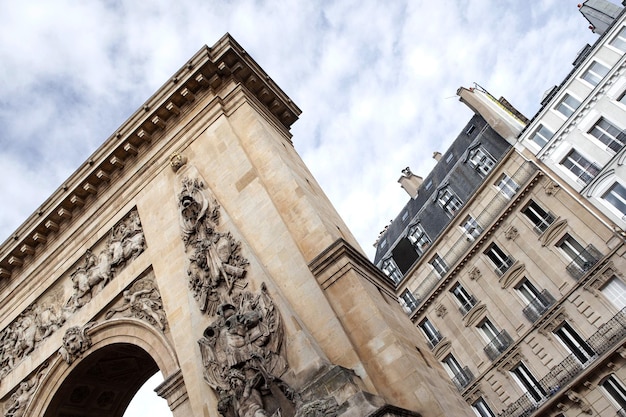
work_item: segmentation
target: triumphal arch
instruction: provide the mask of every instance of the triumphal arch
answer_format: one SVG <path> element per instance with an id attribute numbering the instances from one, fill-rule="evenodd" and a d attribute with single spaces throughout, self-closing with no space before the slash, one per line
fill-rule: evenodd
<path id="1" fill-rule="evenodd" d="M 228 34 L 212 47 L 202 48 L 122 125 L 0 248 L 0 403 L 4 417 L 120 417 L 139 387 L 159 369 L 165 379 L 155 392 L 167 400 L 174 417 L 353 416 L 464 416 L 467 412 L 460 398 L 397 303 L 386 281 L 362 254 L 359 246 L 295 151 L 289 131 L 301 111 Z"/>

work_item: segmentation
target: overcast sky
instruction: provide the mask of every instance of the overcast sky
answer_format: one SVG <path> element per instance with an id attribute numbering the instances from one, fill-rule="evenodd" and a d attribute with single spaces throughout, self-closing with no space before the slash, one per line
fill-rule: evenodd
<path id="1" fill-rule="evenodd" d="M 75 0 L 35 1 L 0 0 L 0 161 L 4 174 L 0 186 L 0 241 L 4 241 L 78 166 L 204 44 L 211 46 L 227 31 L 237 40 L 304 112 L 292 129 L 294 145 L 371 259 L 374 253 L 373 243 L 384 226 L 396 216 L 409 198 L 396 182 L 405 166 L 424 178 L 433 166 L 432 151 L 444 151 L 471 117 L 471 112 L 455 97 L 456 88 L 477 82 L 497 97 L 503 95 L 528 117 L 535 115 L 543 92 L 563 79 L 581 47 L 596 40 L 576 6 L 580 0 L 460 0 L 258 1 L 79 1 Z M 144 409 L 132 415 L 158 417 L 157 412 Z"/>

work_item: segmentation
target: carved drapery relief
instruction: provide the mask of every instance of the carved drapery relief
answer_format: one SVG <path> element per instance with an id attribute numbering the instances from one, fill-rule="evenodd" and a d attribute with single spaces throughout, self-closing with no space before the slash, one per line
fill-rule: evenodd
<path id="1" fill-rule="evenodd" d="M 22 417 L 26 415 L 25 412 L 38 387 L 48 365 L 46 361 L 35 373 L 30 379 L 21 382 L 15 391 L 11 395 L 4 408 L 4 417 Z"/>
<path id="2" fill-rule="evenodd" d="M 133 210 L 112 228 L 106 240 L 89 249 L 73 271 L 64 275 L 72 282 L 69 298 L 65 284 L 67 280 L 61 279 L 60 284 L 53 287 L 46 295 L 35 302 L 21 313 L 15 320 L 0 333 L 0 379 L 7 375 L 21 360 L 35 350 L 39 343 L 61 328 L 72 314 L 88 302 L 100 290 L 123 269 L 125 265 L 145 250 L 144 236 L 137 210 Z"/>
<path id="3" fill-rule="evenodd" d="M 164 311 L 160 294 L 153 280 L 148 278 L 144 278 L 134 283 L 130 288 L 123 291 L 122 299 L 106 313 L 106 320 L 115 316 L 134 317 L 148 322 L 164 331 L 167 325 L 166 316 Z"/>
<path id="4" fill-rule="evenodd" d="M 213 319 L 198 342 L 202 359 L 204 378 L 218 397 L 218 411 L 225 417 L 253 417 L 280 416 L 285 417 L 336 416 L 337 404 L 333 398 L 316 398 L 303 403 L 300 394 L 281 379 L 289 367 L 284 350 L 284 328 L 281 316 L 265 285 L 255 292 L 248 288 L 247 270 L 248 262 L 241 254 L 240 243 L 227 231 L 220 230 L 220 207 L 214 198 L 210 198 L 205 191 L 205 184 L 194 167 L 189 165 L 181 155 L 173 155 L 170 160 L 172 167 L 180 179 L 177 195 L 181 233 L 188 261 L 186 273 L 190 290 L 198 303 L 200 311 Z"/>
<path id="5" fill-rule="evenodd" d="M 92 343 L 87 331 L 92 328 L 96 323 L 92 322 L 86 324 L 83 326 L 74 326 L 67 329 L 63 338 L 62 346 L 58 352 L 65 362 L 69 364 L 73 363 L 73 361 L 80 357 L 83 353 L 91 347 Z"/>

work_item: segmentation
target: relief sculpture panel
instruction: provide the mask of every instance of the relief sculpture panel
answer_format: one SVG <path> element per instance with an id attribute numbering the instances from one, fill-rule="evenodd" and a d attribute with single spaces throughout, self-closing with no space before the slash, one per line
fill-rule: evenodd
<path id="1" fill-rule="evenodd" d="M 208 197 L 204 182 L 193 166 L 184 170 L 172 164 L 180 179 L 177 194 L 181 232 L 188 262 L 186 274 L 190 289 L 198 303 L 198 308 L 211 319 L 198 342 L 202 359 L 204 379 L 217 395 L 219 412 L 225 417 L 305 416 L 322 415 L 330 417 L 336 415 L 337 402 L 331 397 L 303 401 L 301 395 L 284 381 L 284 376 L 289 367 L 285 350 L 285 330 L 281 315 L 264 282 L 257 291 L 251 289 L 248 280 L 248 261 L 242 256 L 240 243 L 227 231 L 220 230 L 220 207 L 215 199 Z"/>
<path id="2" fill-rule="evenodd" d="M 158 327 L 161 331 L 165 331 L 167 324 L 166 316 L 164 311 L 160 294 L 155 283 L 151 278 L 145 277 L 131 285 L 131 287 L 123 291 L 121 300 L 119 301 L 106 313 L 105 318 L 110 319 L 117 316 L 124 317 L 134 317 L 148 322 L 154 326 Z"/>
<path id="3" fill-rule="evenodd" d="M 74 268 L 64 274 L 58 282 L 43 296 L 26 309 L 8 326 L 0 332 L 0 379 L 7 375 L 18 363 L 35 350 L 39 343 L 61 328 L 69 317 L 87 303 L 131 261 L 144 251 L 146 246 L 140 219 L 137 211 L 133 210 L 113 227 L 106 238 L 87 251 Z"/>

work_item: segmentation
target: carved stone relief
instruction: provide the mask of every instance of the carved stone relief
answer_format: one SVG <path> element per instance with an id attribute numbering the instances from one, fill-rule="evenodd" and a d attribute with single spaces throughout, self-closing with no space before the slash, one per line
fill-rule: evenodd
<path id="1" fill-rule="evenodd" d="M 122 299 L 107 312 L 105 318 L 109 319 L 115 316 L 134 317 L 148 322 L 164 331 L 167 325 L 166 315 L 164 311 L 160 294 L 154 281 L 149 278 L 143 278 L 136 282 L 129 288 L 123 291 Z"/>
<path id="2" fill-rule="evenodd" d="M 0 379 L 7 375 L 21 360 L 35 350 L 39 343 L 61 328 L 72 314 L 86 303 L 123 269 L 126 264 L 137 257 L 145 248 L 144 236 L 137 210 L 133 210 L 112 228 L 106 240 L 89 249 L 73 271 L 66 273 L 67 278 L 71 279 L 71 294 L 69 298 L 63 286 L 66 280 L 62 279 L 46 294 L 26 309 L 0 333 Z"/>
<path id="3" fill-rule="evenodd" d="M 69 364 L 73 363 L 73 361 L 81 356 L 87 350 L 91 347 L 92 343 L 87 331 L 97 323 L 92 322 L 86 324 L 83 326 L 74 326 L 67 329 L 63 338 L 62 346 L 58 352 L 65 362 Z"/>
<path id="4" fill-rule="evenodd" d="M 504 235 L 506 239 L 510 240 L 514 240 L 519 236 L 519 232 L 517 228 L 513 226 L 511 226 L 506 230 Z"/>
<path id="5" fill-rule="evenodd" d="M 442 304 L 438 304 L 435 308 L 435 313 L 437 317 L 439 317 L 443 318 L 447 313 L 447 308 Z"/>
<path id="6" fill-rule="evenodd" d="M 285 332 L 281 316 L 264 282 L 258 291 L 249 290 L 247 276 L 248 261 L 241 254 L 240 243 L 227 231 L 220 231 L 220 207 L 214 198 L 209 198 L 205 192 L 205 184 L 194 167 L 189 165 L 181 155 L 176 154 L 170 159 L 172 167 L 180 179 L 177 194 L 181 233 L 188 261 L 186 273 L 189 287 L 201 312 L 212 318 L 199 342 L 205 380 L 218 396 L 218 411 L 225 417 L 257 417 L 274 416 L 291 417 L 336 416 L 338 403 L 332 398 L 316 398 L 303 402 L 300 394 L 281 379 L 289 367 L 284 349 Z"/>
<path id="7" fill-rule="evenodd" d="M 482 274 L 479 268 L 477 267 L 473 267 L 469 272 L 469 278 L 472 280 L 478 280 L 482 275 Z"/>
<path id="8" fill-rule="evenodd" d="M 4 417 L 22 417 L 26 415 L 25 412 L 38 387 L 48 365 L 46 361 L 30 379 L 21 382 L 15 391 L 11 395 L 4 408 Z"/>

